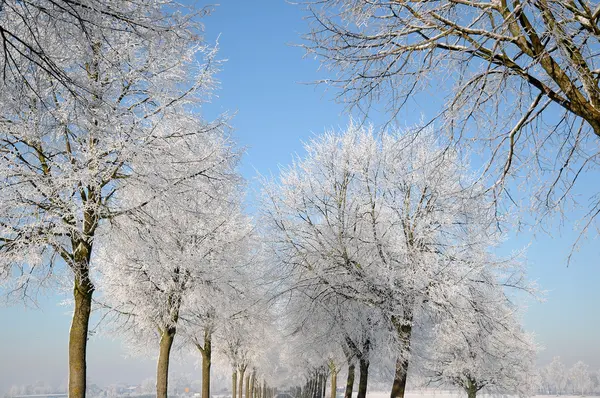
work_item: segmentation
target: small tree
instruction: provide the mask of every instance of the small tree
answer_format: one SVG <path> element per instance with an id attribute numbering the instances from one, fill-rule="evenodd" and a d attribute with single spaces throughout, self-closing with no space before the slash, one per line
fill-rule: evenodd
<path id="1" fill-rule="evenodd" d="M 531 336 L 522 331 L 515 314 L 509 307 L 509 302 L 500 287 L 490 289 L 490 285 L 481 285 L 479 281 L 486 278 L 471 274 L 470 281 L 457 296 L 447 298 L 452 302 L 450 309 L 439 315 L 445 318 L 434 326 L 433 341 L 427 351 L 425 363 L 426 372 L 433 381 L 453 384 L 465 390 L 470 398 L 475 398 L 478 392 L 483 389 L 490 392 L 508 393 L 526 397 L 532 395 L 534 387 L 532 382 L 535 370 L 534 366 L 537 349 Z"/>
<path id="2" fill-rule="evenodd" d="M 575 390 L 583 396 L 586 391 L 590 388 L 591 384 L 591 380 L 588 368 L 590 367 L 581 361 L 579 361 L 573 365 L 573 367 L 568 371 L 569 378 Z"/>
<path id="3" fill-rule="evenodd" d="M 568 381 L 566 369 L 563 363 L 561 362 L 560 357 L 554 357 L 551 363 L 547 366 L 548 373 L 553 381 L 553 387 L 554 391 L 557 395 L 561 395 L 565 390 Z"/>
<path id="4" fill-rule="evenodd" d="M 176 172 L 178 168 L 189 172 L 191 167 L 204 172 L 182 179 L 169 190 L 128 218 L 114 220 L 103 242 L 106 248 L 97 260 L 104 276 L 101 286 L 104 292 L 104 303 L 110 308 L 114 308 L 120 328 L 129 333 L 140 344 L 159 338 L 159 355 L 157 367 L 157 396 L 166 398 L 170 351 L 178 328 L 198 327 L 193 322 L 199 306 L 211 304 L 209 298 L 225 301 L 226 297 L 216 297 L 223 286 L 231 282 L 229 253 L 235 253 L 239 234 L 244 234 L 248 229 L 239 215 L 239 191 L 236 186 L 239 182 L 234 173 L 235 155 L 227 138 L 217 129 L 210 133 L 181 135 L 178 141 L 171 143 L 170 149 L 178 155 L 174 158 L 157 156 L 155 160 L 163 168 Z M 210 373 L 210 329 L 206 329 L 203 351 L 208 354 L 206 364 Z M 130 190 L 125 194 L 133 196 L 147 196 L 153 192 Z M 178 165 L 168 165 L 171 160 Z"/>

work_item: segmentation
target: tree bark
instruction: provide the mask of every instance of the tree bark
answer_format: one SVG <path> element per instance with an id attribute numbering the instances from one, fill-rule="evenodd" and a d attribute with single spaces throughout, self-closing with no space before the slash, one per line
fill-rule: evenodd
<path id="1" fill-rule="evenodd" d="M 211 369 L 212 353 L 212 335 L 210 331 L 205 330 L 204 335 L 204 344 L 202 348 L 198 347 L 202 355 L 202 398 L 210 398 L 210 380 L 211 376 L 210 373 Z"/>
<path id="2" fill-rule="evenodd" d="M 233 367 L 232 378 L 232 398 L 236 398 L 237 386 L 237 370 L 235 366 Z"/>
<path id="3" fill-rule="evenodd" d="M 355 365 L 354 363 L 350 363 L 348 367 L 348 372 L 345 391 L 344 398 L 352 398 L 353 387 L 355 378 Z"/>
<path id="4" fill-rule="evenodd" d="M 250 375 L 248 375 L 246 376 L 245 387 L 245 398 L 250 398 L 250 394 L 249 390 L 250 384 Z"/>
<path id="5" fill-rule="evenodd" d="M 370 363 L 367 358 L 361 358 L 359 361 L 360 376 L 359 379 L 358 393 L 357 398 L 366 398 L 368 379 L 368 372 Z"/>
<path id="6" fill-rule="evenodd" d="M 241 366 L 239 370 L 240 374 L 240 377 L 238 381 L 239 382 L 238 391 L 238 398 L 243 398 L 243 386 L 245 370 L 246 366 Z"/>
<path id="7" fill-rule="evenodd" d="M 170 352 L 176 331 L 176 327 L 170 327 L 162 332 L 161 339 L 159 345 L 159 355 L 157 367 L 157 398 L 165 398 L 167 397 L 169 365 Z"/>
<path id="8" fill-rule="evenodd" d="M 391 394 L 391 398 L 404 398 L 406 388 L 408 365 L 409 365 L 408 356 L 410 352 L 410 342 L 412 331 L 412 315 L 408 315 L 401 324 L 397 319 L 392 318 L 392 321 L 397 331 L 400 344 L 400 348 L 402 351 L 397 358 L 396 363 L 395 374 Z"/>
<path id="9" fill-rule="evenodd" d="M 470 378 L 467 378 L 467 386 L 466 391 L 468 395 L 468 398 L 476 398 L 477 392 L 478 391 L 476 383 Z"/>
<path id="10" fill-rule="evenodd" d="M 73 292 L 75 305 L 69 336 L 69 397 L 76 398 L 84 398 L 86 393 L 86 354 L 88 333 L 89 319 L 91 311 L 92 298 L 94 287 L 89 279 L 86 260 L 86 265 L 82 266 L 82 275 L 75 275 L 75 279 Z"/>
<path id="11" fill-rule="evenodd" d="M 255 372 L 254 369 L 250 378 L 249 397 L 250 398 L 255 398 Z"/>
<path id="12" fill-rule="evenodd" d="M 337 382 L 337 372 L 334 370 L 332 370 L 331 373 L 331 387 L 330 398 L 336 398 Z"/>
<path id="13" fill-rule="evenodd" d="M 396 361 L 395 375 L 392 387 L 391 398 L 404 398 L 405 391 L 407 379 L 407 374 L 408 360 L 403 357 L 399 357 Z"/>

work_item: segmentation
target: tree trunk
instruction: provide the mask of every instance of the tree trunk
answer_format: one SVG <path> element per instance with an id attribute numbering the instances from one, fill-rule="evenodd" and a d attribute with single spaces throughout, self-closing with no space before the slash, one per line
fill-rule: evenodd
<path id="1" fill-rule="evenodd" d="M 468 395 L 468 398 L 476 398 L 477 390 L 477 386 L 475 382 L 469 378 L 467 380 L 467 386 L 466 390 Z"/>
<path id="2" fill-rule="evenodd" d="M 249 385 L 250 387 L 250 375 L 248 375 L 246 376 L 245 387 L 245 398 L 250 398 Z"/>
<path id="3" fill-rule="evenodd" d="M 354 363 L 350 363 L 348 367 L 348 372 L 345 391 L 344 398 L 352 398 L 353 387 L 355 378 L 355 365 Z"/>
<path id="4" fill-rule="evenodd" d="M 331 372 L 331 387 L 330 398 L 336 398 L 337 382 L 337 372 L 333 370 Z"/>
<path id="5" fill-rule="evenodd" d="M 357 398 L 366 398 L 368 378 L 369 360 L 365 358 L 361 358 L 359 361 L 360 376 L 359 379 L 358 393 Z"/>
<path id="6" fill-rule="evenodd" d="M 410 342 L 412 331 L 412 316 L 408 315 L 401 324 L 398 320 L 392 317 L 392 321 L 397 331 L 400 344 L 400 348 L 402 351 L 397 358 L 396 363 L 395 374 L 391 394 L 391 398 L 404 398 L 406 386 L 408 366 L 409 365 L 408 356 L 410 352 Z"/>
<path id="7" fill-rule="evenodd" d="M 202 355 L 202 398 L 210 398 L 210 380 L 211 376 L 210 373 L 211 369 L 212 351 L 211 343 L 212 341 L 212 335 L 210 331 L 205 330 L 204 335 L 204 345 L 202 349 L 199 349 Z"/>
<path id="8" fill-rule="evenodd" d="M 235 366 L 233 367 L 232 378 L 232 398 L 236 398 L 237 386 L 237 370 Z"/>
<path id="9" fill-rule="evenodd" d="M 407 379 L 407 373 L 408 361 L 403 357 L 399 357 L 396 361 L 395 375 L 392 387 L 391 398 L 404 398 L 405 391 Z"/>
<path id="10" fill-rule="evenodd" d="M 255 398 L 255 371 L 253 370 L 250 380 L 249 394 L 249 398 Z"/>
<path id="11" fill-rule="evenodd" d="M 159 355 L 157 367 L 157 398 L 165 398 L 167 397 L 169 365 L 170 352 L 176 331 L 175 327 L 170 327 L 163 331 L 162 333 L 159 345 Z"/>
<path id="12" fill-rule="evenodd" d="M 94 287 L 87 274 L 87 265 L 81 267 L 83 275 L 76 275 L 75 279 L 73 292 L 75 305 L 69 336 L 69 397 L 74 398 L 84 398 L 86 393 L 86 353 L 88 333 L 89 318 L 91 312 L 92 298 Z"/>
<path id="13" fill-rule="evenodd" d="M 238 381 L 239 382 L 238 391 L 238 398 L 243 398 L 243 386 L 245 370 L 246 367 L 244 366 L 242 367 L 240 367 L 240 377 Z"/>

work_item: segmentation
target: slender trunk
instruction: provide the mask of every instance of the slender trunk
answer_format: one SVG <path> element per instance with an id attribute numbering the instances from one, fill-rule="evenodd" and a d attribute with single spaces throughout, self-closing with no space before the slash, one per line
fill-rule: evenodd
<path id="1" fill-rule="evenodd" d="M 176 331 L 175 327 L 170 327 L 162 332 L 159 347 L 159 356 L 157 366 L 157 398 L 167 398 L 168 383 L 169 363 L 170 352 Z"/>
<path id="2" fill-rule="evenodd" d="M 400 348 L 401 352 L 396 361 L 396 366 L 394 379 L 391 394 L 391 398 L 404 398 L 406 387 L 408 366 L 409 362 L 408 358 L 410 351 L 410 342 L 412 331 L 412 315 L 408 315 L 403 321 L 402 323 L 393 318 L 392 321 L 397 331 L 400 344 Z"/>
<path id="3" fill-rule="evenodd" d="M 320 372 L 317 372 L 316 379 L 316 391 L 315 389 L 316 397 L 319 398 L 323 398 L 322 395 L 322 376 Z"/>
<path id="4" fill-rule="evenodd" d="M 250 375 L 248 375 L 246 376 L 245 387 L 245 398 L 250 398 L 249 390 L 250 382 Z"/>
<path id="5" fill-rule="evenodd" d="M 348 367 L 348 372 L 345 391 L 344 398 L 352 398 L 353 387 L 355 378 L 355 365 L 354 363 L 350 363 Z"/>
<path id="6" fill-rule="evenodd" d="M 76 398 L 84 398 L 86 393 L 86 354 L 89 319 L 91 311 L 92 297 L 94 287 L 87 275 L 87 271 L 83 276 L 76 275 L 73 292 L 75 305 L 69 336 L 69 397 Z M 87 270 L 87 266 L 83 267 Z"/>
<path id="7" fill-rule="evenodd" d="M 236 398 L 237 386 L 237 370 L 235 366 L 233 367 L 232 378 L 232 398 Z"/>
<path id="8" fill-rule="evenodd" d="M 243 386 L 245 370 L 246 367 L 244 366 L 242 367 L 240 367 L 240 377 L 238 381 L 239 382 L 238 391 L 238 398 L 243 398 Z"/>
<path id="9" fill-rule="evenodd" d="M 332 371 L 331 374 L 331 387 L 330 398 L 336 398 L 337 382 L 337 373 L 336 371 Z"/>
<path id="10" fill-rule="evenodd" d="M 202 398 L 210 398 L 210 375 L 212 359 L 212 335 L 210 331 L 205 330 L 204 335 L 204 344 L 201 350 L 199 346 L 199 349 L 202 355 Z"/>
<path id="11" fill-rule="evenodd" d="M 321 390 L 322 392 L 322 385 L 321 381 L 322 381 L 320 372 L 317 372 L 315 378 L 315 397 L 318 398 L 323 398 L 322 395 Z"/>
<path id="12" fill-rule="evenodd" d="M 252 375 L 250 379 L 249 396 L 249 398 L 255 398 L 254 394 L 255 392 L 254 386 L 255 384 L 255 372 L 253 369 Z"/>
<path id="13" fill-rule="evenodd" d="M 361 358 L 359 361 L 359 365 L 360 375 L 359 380 L 358 393 L 357 398 L 366 398 L 368 378 L 368 374 L 369 366 L 370 365 L 369 360 L 365 358 Z"/>

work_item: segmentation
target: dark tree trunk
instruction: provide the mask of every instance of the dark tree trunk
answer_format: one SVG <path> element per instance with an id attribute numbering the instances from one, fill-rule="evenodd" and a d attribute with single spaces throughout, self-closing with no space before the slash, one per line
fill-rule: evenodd
<path id="1" fill-rule="evenodd" d="M 408 356 L 410 352 L 410 342 L 412 331 L 412 316 L 408 315 L 402 323 L 393 318 L 392 321 L 397 331 L 400 344 L 401 353 L 399 355 L 396 362 L 395 374 L 391 394 L 391 398 L 404 398 L 406 388 L 408 365 L 409 365 Z"/>
<path id="2" fill-rule="evenodd" d="M 356 364 L 352 363 L 348 365 L 348 373 L 346 383 L 344 398 L 352 398 L 353 387 L 355 378 L 355 365 Z"/>
<path id="3" fill-rule="evenodd" d="M 359 365 L 360 375 L 359 380 L 358 393 L 357 398 L 366 398 L 368 380 L 369 360 L 365 358 L 361 358 L 359 361 Z"/>
<path id="4" fill-rule="evenodd" d="M 69 397 L 76 398 L 84 398 L 86 393 L 86 354 L 88 333 L 89 319 L 91 311 L 92 297 L 94 287 L 88 277 L 87 264 L 87 259 L 80 275 L 75 275 L 75 279 L 73 292 L 75 305 L 69 336 Z"/>
<path id="5" fill-rule="evenodd" d="M 170 327 L 163 331 L 159 345 L 159 356 L 157 366 L 157 398 L 167 398 L 168 384 L 169 364 L 170 352 L 176 331 L 175 327 Z"/>
<path id="6" fill-rule="evenodd" d="M 405 391 L 406 387 L 408 362 L 405 358 L 399 357 L 396 361 L 395 375 L 392 387 L 391 398 L 404 398 Z"/>

